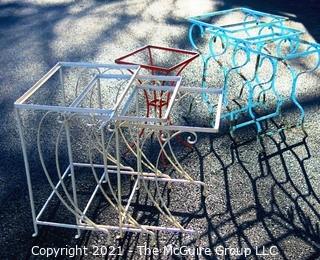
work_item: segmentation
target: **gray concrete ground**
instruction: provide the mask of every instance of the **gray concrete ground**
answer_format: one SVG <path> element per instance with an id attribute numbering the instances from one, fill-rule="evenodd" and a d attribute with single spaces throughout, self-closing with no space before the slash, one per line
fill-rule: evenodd
<path id="1" fill-rule="evenodd" d="M 136 0 L 122 1 L 53 1 L 5 1 L 0 2 L 0 61 L 1 65 L 0 100 L 1 104 L 0 133 L 0 259 L 43 259 L 31 255 L 31 248 L 35 245 L 42 247 L 63 247 L 107 245 L 105 234 L 85 232 L 79 240 L 74 239 L 74 231 L 43 227 L 38 237 L 32 238 L 32 226 L 23 161 L 13 110 L 13 102 L 58 61 L 89 61 L 112 63 L 115 58 L 145 44 L 152 44 L 191 49 L 187 37 L 188 24 L 184 17 L 205 12 L 225 9 L 241 5 L 264 11 L 290 16 L 292 26 L 306 30 L 308 40 L 319 40 L 319 14 L 320 6 L 317 1 L 261 1 L 242 0 L 218 1 L 201 0 L 196 2 L 190 0 L 140 1 Z M 208 196 L 204 198 L 200 189 L 181 184 L 166 195 L 172 209 L 176 211 L 184 226 L 196 229 L 200 235 L 196 237 L 162 234 L 157 236 L 156 247 L 170 244 L 189 247 L 232 248 L 269 249 L 275 245 L 276 256 L 263 256 L 249 255 L 249 259 L 316 259 L 320 253 L 320 190 L 319 183 L 320 141 L 318 125 L 320 121 L 319 110 L 319 72 L 305 78 L 298 94 L 306 110 L 306 133 L 299 128 L 263 139 L 263 147 L 257 144 L 254 133 L 246 129 L 238 132 L 234 138 L 226 133 L 212 137 L 201 134 L 194 149 L 189 151 L 183 163 L 195 177 L 203 180 L 209 185 Z M 116 242 L 112 236 L 111 244 L 123 247 L 123 257 L 105 257 L 128 259 L 157 259 L 161 257 L 139 255 L 138 245 L 151 245 L 149 236 L 128 233 L 122 240 Z M 147 211 L 146 223 L 157 223 L 162 221 L 152 207 L 144 206 L 145 196 L 142 192 L 135 200 L 137 211 Z M 46 180 L 33 160 L 36 169 L 33 174 L 36 195 L 42 199 L 47 190 Z M 195 62 L 184 74 L 184 84 L 193 84 L 200 81 L 196 75 L 200 68 L 199 62 Z M 97 220 L 102 221 L 110 219 L 107 206 L 102 202 L 96 204 L 95 215 Z M 59 203 L 55 203 L 49 217 L 56 218 L 59 211 Z M 290 112 L 292 108 L 289 103 L 285 114 L 290 122 Z M 230 251 L 224 257 L 234 259 Z M 182 256 L 173 256 L 172 259 L 186 259 Z M 81 259 L 96 259 L 93 255 Z M 205 258 L 224 258 L 217 255 Z M 86 196 L 86 187 L 82 191 Z M 170 258 L 162 255 L 163 259 Z"/>

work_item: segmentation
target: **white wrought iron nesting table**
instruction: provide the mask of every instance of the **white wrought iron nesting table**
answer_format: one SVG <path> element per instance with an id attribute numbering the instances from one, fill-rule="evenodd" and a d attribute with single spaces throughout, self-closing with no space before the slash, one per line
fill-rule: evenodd
<path id="1" fill-rule="evenodd" d="M 223 98 L 221 89 L 208 89 L 197 87 L 182 87 L 180 76 L 139 75 L 140 66 L 131 65 L 117 65 L 65 62 L 59 62 L 31 88 L 15 102 L 15 108 L 24 159 L 34 228 L 34 236 L 38 235 L 38 226 L 43 225 L 77 229 L 77 238 L 82 230 L 117 231 L 121 237 L 125 231 L 153 234 L 158 231 L 194 233 L 194 230 L 182 226 L 171 213 L 160 193 L 163 183 L 189 183 L 205 187 L 205 183 L 194 179 L 182 166 L 171 143 L 177 135 L 188 132 L 187 143 L 194 144 L 197 140 L 197 132 L 215 133 L 219 130 L 221 106 Z M 191 126 L 175 123 L 180 114 L 175 112 L 181 101 L 185 102 L 185 98 L 191 95 L 201 97 L 204 93 L 216 101 L 217 107 L 216 122 L 214 127 Z M 138 187 L 143 188 L 153 205 L 165 219 L 168 226 L 153 226 L 141 224 L 130 214 L 129 207 Z M 36 210 L 32 179 L 34 173 L 30 164 L 30 150 L 37 144 L 38 155 L 32 154 L 39 162 L 52 190 L 40 210 Z M 98 193 L 102 195 L 116 215 L 116 224 L 96 223 L 90 217 L 89 210 Z M 145 92 L 171 93 L 169 102 L 161 116 L 156 113 L 147 117 L 145 112 L 146 108 L 143 99 Z M 77 176 L 78 168 L 85 168 L 90 170 L 94 178 L 95 186 L 85 204 L 81 206 L 78 200 L 78 187 Z M 74 223 L 56 222 L 43 219 L 54 197 L 59 199 L 62 204 L 74 217 Z M 134 183 L 126 203 L 122 200 L 122 179 L 124 175 L 132 176 Z M 162 171 L 159 161 L 161 155 L 165 157 L 174 173 L 174 175 Z M 36 142 L 32 139 L 27 145 L 25 136 L 29 129 L 28 124 L 34 129 L 37 125 Z M 151 138 L 156 140 L 157 146 L 153 146 L 151 155 L 147 144 Z M 66 145 L 66 163 L 63 169 L 62 151 Z M 49 139 L 52 139 L 53 150 L 48 149 Z M 71 190 L 67 183 L 67 179 L 71 179 Z M 115 183 L 110 180 L 112 176 L 116 177 Z M 148 184 L 150 180 L 154 185 L 150 188 Z M 49 158 L 54 158 L 54 167 Z M 147 130 L 141 135 L 141 129 Z"/>

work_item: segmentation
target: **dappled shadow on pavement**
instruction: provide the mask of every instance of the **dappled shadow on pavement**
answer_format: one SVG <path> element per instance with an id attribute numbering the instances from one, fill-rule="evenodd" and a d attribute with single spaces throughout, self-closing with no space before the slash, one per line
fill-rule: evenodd
<path id="1" fill-rule="evenodd" d="M 37 238 L 31 238 L 32 228 L 21 150 L 13 114 L 13 102 L 35 82 L 42 75 L 59 60 L 76 61 L 94 61 L 112 62 L 119 55 L 148 43 L 167 42 L 166 46 L 190 49 L 191 47 L 187 39 L 188 22 L 175 14 L 177 1 L 172 1 L 170 9 L 163 19 L 146 14 L 150 2 L 139 8 L 138 1 L 101 1 L 90 4 L 85 1 L 77 1 L 58 4 L 26 4 L 21 1 L 0 4 L 0 41 L 2 72 L 0 76 L 1 81 L 0 96 L 0 149 L 2 155 L 0 161 L 0 220 L 1 240 L 8 250 L 0 253 L 4 259 L 11 257 L 23 258 L 31 256 L 30 248 L 34 245 L 46 247 L 59 247 L 79 245 L 107 244 L 107 240 L 92 232 L 85 232 L 79 240 L 74 239 L 74 230 L 44 227 Z M 315 187 L 317 179 L 313 175 L 318 171 L 313 167 L 319 163 L 318 151 L 314 144 L 318 140 L 311 130 L 302 131 L 298 129 L 296 133 L 286 131 L 272 137 L 265 137 L 261 144 L 241 132 L 236 140 L 226 133 L 214 137 L 202 136 L 198 139 L 201 144 L 187 154 L 194 157 L 201 180 L 209 184 L 208 196 L 204 198 L 199 191 L 189 191 L 187 197 L 194 198 L 193 211 L 189 213 L 180 213 L 178 209 L 173 211 L 186 227 L 195 227 L 199 232 L 199 237 L 186 237 L 182 235 L 157 235 L 156 246 L 173 243 L 176 245 L 201 246 L 213 248 L 233 246 L 239 248 L 247 247 L 253 250 L 276 245 L 279 258 L 285 259 L 315 257 L 319 255 L 319 190 Z M 207 11 L 221 10 L 243 5 L 255 9 L 281 15 L 294 14 L 292 19 L 303 24 L 307 30 L 315 39 L 319 41 L 319 3 L 315 1 L 269 1 L 232 0 L 226 1 L 212 2 Z M 122 240 L 113 242 L 123 246 L 125 259 L 137 259 L 137 246 L 145 243 L 149 246 L 153 246 L 149 237 L 141 234 L 126 234 Z M 145 206 L 136 199 L 136 213 L 143 210 L 149 212 L 142 220 L 146 223 L 158 224 L 160 217 L 153 207 Z M 36 194 L 41 197 L 46 188 L 44 176 L 40 168 L 34 174 Z M 108 208 L 103 201 L 98 201 L 94 216 L 102 215 Z M 159 29 L 162 23 L 170 25 L 175 36 L 158 36 L 167 33 L 167 27 Z M 175 198 L 175 191 L 165 191 L 169 205 Z M 318 99 L 314 97 L 305 104 L 315 107 L 319 104 Z M 61 204 L 57 203 L 48 216 L 53 217 Z M 193 75 L 185 74 L 187 80 L 193 80 Z M 184 189 L 178 197 L 186 196 Z M 310 139 L 314 145 L 310 149 Z M 231 258 L 230 254 L 225 258 Z"/>
<path id="2" fill-rule="evenodd" d="M 297 128 L 290 131 L 281 131 L 277 134 L 262 138 L 259 142 L 246 133 L 240 138 L 234 138 L 229 135 L 220 136 L 224 141 L 225 148 L 230 154 L 223 153 L 215 143 L 217 137 L 211 137 L 202 136 L 200 142 L 210 143 L 210 151 L 204 152 L 196 147 L 194 151 L 199 161 L 199 169 L 203 174 L 201 179 L 209 184 L 208 193 L 205 197 L 201 195 L 199 206 L 194 205 L 195 209 L 192 214 L 181 214 L 183 227 L 189 227 L 196 223 L 202 223 L 197 225 L 199 234 L 191 240 L 182 235 L 176 235 L 165 237 L 159 234 L 157 240 L 154 245 L 150 237 L 145 238 L 138 234 L 128 234 L 117 244 L 123 248 L 123 259 L 134 259 L 139 253 L 139 246 L 162 248 L 171 244 L 177 247 L 187 246 L 189 248 L 209 248 L 215 252 L 215 256 L 201 255 L 207 259 L 224 257 L 226 259 L 245 259 L 240 249 L 249 248 L 251 259 L 260 259 L 255 252 L 268 254 L 266 259 L 314 259 L 320 256 L 320 229 L 319 225 L 320 217 L 320 200 L 317 181 L 313 180 L 315 172 L 307 170 L 309 162 L 320 159 L 313 148 L 309 148 L 307 130 Z M 221 166 L 209 175 L 206 165 L 213 159 Z M 221 252 L 222 248 L 231 248 L 238 249 L 239 256 L 233 251 Z M 150 211 L 150 216 L 157 216 L 156 211 Z M 144 256 L 140 259 L 151 259 L 151 256 Z M 158 223 L 154 219 L 150 222 L 146 219 L 147 223 Z M 160 256 L 170 258 L 162 252 Z M 223 196 L 222 201 L 215 198 Z M 277 126 L 275 122 L 271 123 Z"/>

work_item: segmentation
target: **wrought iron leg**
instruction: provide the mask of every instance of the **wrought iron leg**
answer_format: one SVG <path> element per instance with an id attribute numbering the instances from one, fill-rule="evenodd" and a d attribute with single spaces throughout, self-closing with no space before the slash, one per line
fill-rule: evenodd
<path id="1" fill-rule="evenodd" d="M 71 179 L 73 195 L 74 203 L 76 207 L 77 209 L 78 207 L 78 203 L 77 196 L 76 185 L 75 176 L 73 159 L 71 142 L 70 133 L 69 123 L 68 120 L 66 120 L 65 125 L 66 136 L 67 144 L 68 154 L 70 169 Z M 75 238 L 79 238 L 81 234 L 81 231 L 78 227 L 77 232 Z M 77 226 L 79 226 L 80 222 L 79 218 L 75 215 Z"/>
<path id="2" fill-rule="evenodd" d="M 298 125 L 302 125 L 304 121 L 305 113 L 303 108 L 299 102 L 297 98 L 296 92 L 298 76 L 295 76 L 293 80 L 291 95 L 290 94 L 291 99 L 296 106 L 297 106 L 300 111 L 300 119 L 298 123 Z"/>
<path id="3" fill-rule="evenodd" d="M 28 188 L 30 202 L 32 217 L 33 222 L 34 232 L 32 236 L 34 237 L 38 235 L 38 227 L 36 221 L 36 214 L 33 195 L 32 185 L 30 173 L 30 169 L 29 165 L 28 158 L 25 141 L 22 128 L 22 122 L 20 114 L 17 108 L 15 111 L 17 122 L 20 137 L 23 155 L 24 162 L 26 175 Z"/>
<path id="4" fill-rule="evenodd" d="M 123 236 L 123 231 L 122 229 L 123 223 L 121 215 L 122 206 L 121 203 L 121 178 L 120 159 L 120 153 L 119 148 L 120 150 L 119 143 L 119 127 L 117 124 L 115 127 L 115 132 L 116 150 L 116 157 L 117 163 L 116 161 L 117 167 L 117 199 L 118 207 L 119 223 L 120 233 L 118 238 L 122 238 Z"/>

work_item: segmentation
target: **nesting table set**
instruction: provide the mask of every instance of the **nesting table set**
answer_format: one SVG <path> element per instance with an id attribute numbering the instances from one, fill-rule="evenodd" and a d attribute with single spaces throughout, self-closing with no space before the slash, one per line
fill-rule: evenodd
<path id="1" fill-rule="evenodd" d="M 163 187 L 162 183 L 173 184 L 181 183 L 205 186 L 204 182 L 195 180 L 184 168 L 175 154 L 176 149 L 173 143 L 176 137 L 188 132 L 186 142 L 192 146 L 197 140 L 197 132 L 213 133 L 218 131 L 219 123 L 214 127 L 205 127 L 174 125 L 170 117 L 175 106 L 188 95 L 199 96 L 204 93 L 218 98 L 219 106 L 222 106 L 222 93 L 220 89 L 205 90 L 199 87 L 182 87 L 181 76 L 143 75 L 140 66 L 67 62 L 59 62 L 30 89 L 15 102 L 15 107 L 25 164 L 35 233 L 37 235 L 39 225 L 44 225 L 78 229 L 77 237 L 80 237 L 80 230 L 99 230 L 107 233 L 111 230 L 118 231 L 120 237 L 127 231 L 148 233 L 152 235 L 156 231 L 183 232 L 193 233 L 194 231 L 181 226 L 167 206 L 160 191 Z M 131 211 L 131 203 L 138 188 L 143 189 L 148 198 L 170 226 L 152 226 L 140 224 L 133 217 Z M 35 171 L 29 161 L 30 154 L 32 157 L 37 153 L 41 165 L 52 191 L 40 210 L 36 210 L 31 174 Z M 89 217 L 92 205 L 101 195 L 117 216 L 110 218 L 117 223 L 112 224 L 96 223 Z M 53 222 L 44 219 L 56 196 L 68 212 L 75 216 L 75 223 Z M 79 202 L 79 186 L 81 182 L 77 181 L 79 173 L 85 171 L 95 186 L 86 202 Z M 128 199 L 124 202 L 123 182 L 125 183 L 123 176 L 131 176 L 134 180 Z M 151 105 L 146 101 L 146 97 L 153 97 L 162 98 L 168 102 L 165 106 L 155 104 L 153 113 L 149 112 Z M 164 157 L 174 174 L 161 170 L 160 159 Z M 35 131 L 36 138 L 26 138 L 28 131 Z M 150 151 L 150 138 L 154 141 Z M 37 146 L 37 152 L 34 152 L 34 141 Z M 64 153 L 68 161 L 62 160 Z M 155 184 L 150 188 L 150 181 Z M 54 97 L 48 98 L 53 93 Z"/>
<path id="2" fill-rule="evenodd" d="M 284 65 L 288 71 L 291 82 L 289 98 L 298 109 L 301 117 L 297 120 L 296 125 L 302 125 L 305 115 L 304 109 L 297 99 L 297 91 L 298 81 L 303 74 L 313 72 L 319 67 L 320 59 L 320 44 L 308 42 L 302 39 L 303 32 L 284 25 L 288 19 L 285 17 L 261 12 L 245 8 L 236 8 L 227 10 L 210 13 L 188 18 L 191 23 L 189 34 L 189 39 L 194 49 L 198 50 L 201 54 L 203 64 L 202 79 L 202 87 L 209 87 L 207 83 L 208 74 L 208 66 L 210 62 L 217 62 L 220 66 L 220 72 L 223 76 L 222 84 L 224 99 L 223 106 L 227 107 L 232 102 L 229 93 L 235 83 L 230 81 L 234 73 L 239 74 L 242 85 L 241 94 L 244 89 L 247 93 L 244 105 L 233 108 L 223 114 L 221 118 L 226 118 L 232 122 L 231 133 L 236 129 L 250 125 L 255 125 L 258 133 L 263 131 L 261 123 L 267 119 L 275 118 L 280 116 L 285 97 L 279 93 L 284 84 L 279 74 L 280 66 Z M 197 28 L 201 36 L 209 38 L 205 43 L 205 49 L 197 46 L 195 34 Z M 266 95 L 275 98 L 275 104 L 272 108 L 268 107 L 265 101 Z M 297 68 L 297 63 L 305 63 L 305 61 L 312 64 L 310 68 Z M 245 120 L 237 121 L 244 113 L 249 117 Z M 209 113 L 214 112 L 213 104 L 209 104 Z M 246 76 L 242 73 L 247 67 L 250 72 Z M 202 98 L 207 101 L 205 93 Z M 263 112 L 257 113 L 261 108 Z"/>
<path id="3" fill-rule="evenodd" d="M 200 185 L 206 192 L 206 184 L 195 179 L 185 168 L 179 155 L 177 139 L 185 139 L 186 144 L 193 145 L 197 140 L 197 133 L 218 133 L 222 117 L 232 123 L 231 131 L 249 125 L 254 125 L 258 133 L 262 131 L 262 122 L 267 119 L 279 116 L 285 98 L 278 92 L 277 80 L 279 63 L 284 64 L 289 69 L 292 79 L 290 98 L 300 112 L 299 125 L 304 121 L 304 111 L 297 98 L 297 79 L 304 73 L 313 71 L 318 68 L 320 61 L 320 45 L 301 40 L 301 32 L 285 26 L 286 18 L 243 8 L 238 8 L 189 18 L 191 25 L 189 32 L 189 38 L 192 45 L 197 51 L 190 51 L 149 45 L 114 60 L 117 64 L 102 64 L 71 62 L 59 62 L 31 88 L 15 102 L 15 108 L 25 165 L 34 229 L 34 235 L 38 235 L 38 226 L 43 225 L 77 229 L 77 238 L 82 230 L 115 231 L 122 237 L 124 232 L 140 232 L 152 235 L 159 231 L 194 233 L 193 229 L 182 226 L 172 213 L 163 196 L 164 184 Z M 164 225 L 146 225 L 139 222 L 139 217 L 134 217 L 133 200 L 138 189 L 142 189 L 155 208 L 163 218 Z M 187 100 L 206 106 L 209 126 L 181 124 L 177 119 L 182 115 L 176 112 Z M 52 190 L 39 211 L 36 206 L 31 173 L 36 172 L 36 166 L 30 163 L 30 156 L 37 158 Z M 202 81 L 199 87 L 181 85 L 181 73 L 184 68 L 200 55 L 203 64 Z M 108 219 L 113 223 L 97 223 L 92 218 L 92 208 L 98 196 L 103 197 L 113 215 Z M 243 80 L 241 92 L 247 92 L 244 105 L 234 108 L 229 105 L 234 102 L 230 97 L 233 72 L 239 74 Z M 72 214 L 74 222 L 46 220 L 47 212 L 52 206 L 54 198 L 60 201 L 68 213 Z M 316 56 L 315 66 L 299 73 L 290 63 L 292 59 L 309 58 L 310 54 Z M 94 185 L 88 198 L 79 200 L 80 175 L 84 173 L 88 175 L 87 180 L 91 178 Z M 213 61 L 217 63 L 223 79 L 220 85 L 214 86 L 207 83 L 210 76 L 209 64 Z M 202 37 L 208 37 L 208 41 L 202 44 L 208 48 L 201 49 L 194 35 L 197 27 Z M 254 70 L 250 77 L 244 75 L 243 69 L 254 61 Z M 232 23 L 218 23 L 230 14 L 240 20 Z M 274 111 L 268 108 L 266 98 L 270 94 L 275 100 Z M 127 180 L 125 176 L 131 177 L 132 186 L 124 187 Z M 226 54 L 230 56 L 229 62 L 224 62 L 219 59 Z M 168 165 L 162 168 L 160 160 L 164 158 Z M 27 138 L 29 131 L 34 132 L 35 138 Z M 129 196 L 125 197 L 123 192 L 129 189 Z M 261 71 L 269 73 L 267 77 L 261 75 Z M 38 148 L 34 153 L 34 142 Z M 262 116 L 257 112 L 263 109 Z M 249 115 L 242 119 L 241 114 Z M 269 69 L 263 67 L 268 63 Z"/>

